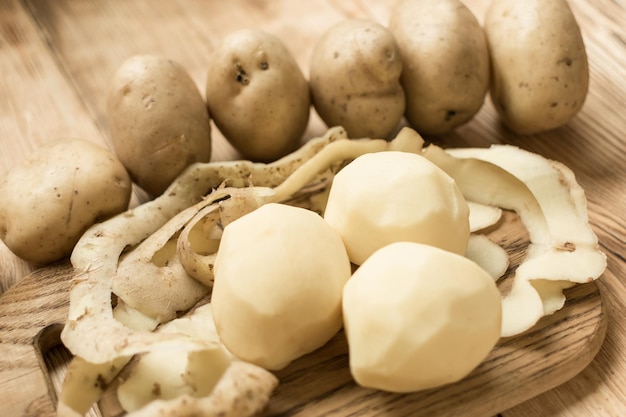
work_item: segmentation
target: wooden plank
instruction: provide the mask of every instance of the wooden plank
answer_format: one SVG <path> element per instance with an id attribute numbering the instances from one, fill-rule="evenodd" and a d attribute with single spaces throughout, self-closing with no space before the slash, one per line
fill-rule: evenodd
<path id="1" fill-rule="evenodd" d="M 69 289 L 71 268 L 67 264 L 45 269 L 40 269 L 19 282 L 0 296 L 0 370 L 4 376 L 0 381 L 0 391 L 6 395 L 3 404 L 3 416 L 56 416 L 56 396 L 43 357 L 46 350 L 57 343 L 60 329 L 59 325 L 66 321 L 68 301 L 66 296 Z"/>

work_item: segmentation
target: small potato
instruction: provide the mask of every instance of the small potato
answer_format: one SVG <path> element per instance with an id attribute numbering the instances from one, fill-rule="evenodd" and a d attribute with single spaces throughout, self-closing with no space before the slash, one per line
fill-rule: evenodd
<path id="1" fill-rule="evenodd" d="M 254 161 L 269 162 L 284 156 L 297 148 L 308 123 L 310 111 L 310 97 L 308 84 L 299 66 L 289 51 L 277 37 L 261 30 L 249 29 L 242 29 L 225 37 L 212 55 L 206 86 L 206 99 L 209 110 L 216 125 L 228 141 L 246 158 Z"/>
<path id="2" fill-rule="evenodd" d="M 402 65 L 395 39 L 387 29 L 379 24 L 369 20 L 351 19 L 340 22 L 334 26 L 321 37 L 316 45 L 312 55 L 310 71 L 310 84 L 313 103 L 318 114 L 328 126 L 343 126 L 350 137 L 386 138 L 393 134 L 403 116 L 405 108 L 405 95 L 400 83 Z"/>
<path id="3" fill-rule="evenodd" d="M 139 55 L 130 58 L 123 63 L 116 73 L 112 81 L 107 101 L 107 113 L 112 141 L 116 153 L 129 172 L 133 180 L 146 191 L 154 196 L 161 194 L 186 167 L 195 162 L 209 162 L 211 154 L 211 139 L 209 114 L 201 94 L 196 85 L 181 65 L 171 60 L 159 56 Z"/>
<path id="4" fill-rule="evenodd" d="M 75 139 L 55 141 L 39 149 L 21 164 L 12 169 L 0 182 L 0 238 L 12 252 L 23 259 L 36 264 L 46 264 L 68 256 L 84 231 L 94 223 L 126 210 L 130 199 L 132 184 L 128 174 L 119 160 L 111 152 L 88 141 Z"/>
<path id="5" fill-rule="evenodd" d="M 565 0 L 544 1 L 540 0 L 519 1 L 509 0 L 493 0 L 487 12 L 485 28 L 491 55 L 493 72 L 490 95 L 496 109 L 505 125 L 512 131 L 519 134 L 531 134 L 546 131 L 564 125 L 582 108 L 588 90 L 589 80 L 588 62 L 581 32 L 573 14 Z"/>
<path id="6" fill-rule="evenodd" d="M 393 9 L 389 27 L 398 44 L 403 67 L 401 81 L 407 100 L 405 115 L 408 121 L 421 135 L 435 135 L 446 134 L 472 119 L 482 106 L 489 87 L 489 57 L 485 36 L 479 22 L 467 7 L 458 0 L 403 0 Z"/>

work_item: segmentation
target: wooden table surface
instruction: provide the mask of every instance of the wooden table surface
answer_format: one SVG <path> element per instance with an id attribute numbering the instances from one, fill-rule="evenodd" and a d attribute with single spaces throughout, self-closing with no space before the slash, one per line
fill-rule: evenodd
<path id="1" fill-rule="evenodd" d="M 331 25 L 347 17 L 367 17 L 385 24 L 394 0 L 319 0 L 310 2 L 247 0 L 184 0 L 162 1 L 140 0 L 0 0 L 0 173 L 4 172 L 46 142 L 63 137 L 84 138 L 109 147 L 108 130 L 104 102 L 110 79 L 123 60 L 134 54 L 153 53 L 170 57 L 183 65 L 203 92 L 210 50 L 224 34 L 242 27 L 259 27 L 276 34 L 283 39 L 306 73 L 313 43 Z M 548 133 L 527 137 L 517 137 L 502 129 L 489 100 L 475 119 L 452 134 L 436 139 L 442 146 L 487 146 L 493 143 L 510 143 L 562 162 L 572 168 L 588 197 L 590 221 L 608 257 L 608 269 L 599 282 L 609 319 L 606 339 L 596 359 L 578 376 L 561 386 L 501 414 L 505 417 L 559 416 L 620 416 L 626 413 L 626 223 L 626 5 L 623 0 L 569 0 L 585 38 L 591 73 L 590 91 L 582 111 L 568 125 Z M 36 268 L 17 258 L 0 243 L 0 293 Z M 236 154 L 214 128 L 214 161 L 236 158 Z M 488 0 L 467 0 L 467 4 L 482 22 Z M 305 139 L 322 133 L 326 128 L 313 113 Z M 139 193 L 133 202 L 142 201 Z"/>

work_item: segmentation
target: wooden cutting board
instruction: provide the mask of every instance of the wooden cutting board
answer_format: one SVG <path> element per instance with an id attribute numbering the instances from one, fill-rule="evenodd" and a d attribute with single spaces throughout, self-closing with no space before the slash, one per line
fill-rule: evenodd
<path id="1" fill-rule="evenodd" d="M 492 416 L 569 380 L 589 364 L 600 348 L 606 331 L 606 317 L 600 293 L 595 281 L 566 290 L 567 302 L 563 309 L 543 319 L 532 329 L 521 335 L 501 340 L 481 366 L 462 381 L 437 389 L 405 395 L 390 394 L 358 387 L 352 380 L 348 368 L 347 347 L 343 333 L 339 334 L 324 347 L 296 361 L 277 374 L 281 382 L 272 399 L 266 416 L 366 416 L 383 415 L 406 416 L 451 416 L 478 417 Z M 49 351 L 59 351 L 59 334 L 67 314 L 72 268 L 66 262 L 33 272 L 0 296 L 0 392 L 4 394 L 2 416 L 54 416 L 58 387 L 52 383 L 62 377 L 63 365 L 49 359 Z M 507 213 L 504 225 L 489 235 L 508 250 L 511 261 L 510 275 L 523 256 L 527 241 L 519 222 Z M 97 412 L 107 417 L 120 415 L 120 410 L 109 402 L 102 403 Z M 503 289 L 510 279 L 505 277 L 502 285 Z"/>

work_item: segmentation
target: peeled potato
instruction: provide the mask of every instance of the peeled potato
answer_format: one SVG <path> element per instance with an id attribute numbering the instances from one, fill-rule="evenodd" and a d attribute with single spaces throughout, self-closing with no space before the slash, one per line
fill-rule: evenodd
<path id="1" fill-rule="evenodd" d="M 356 271 L 344 288 L 343 301 L 344 325 L 349 347 L 349 363 L 351 372 L 357 383 L 365 387 L 394 392 L 409 392 L 432 388 L 458 381 L 467 375 L 483 361 L 499 339 L 501 320 L 501 296 L 491 276 L 476 264 L 462 256 L 430 246 L 411 242 L 398 242 L 378 250 Z"/>
<path id="2" fill-rule="evenodd" d="M 454 180 L 438 167 L 420 155 L 397 151 L 387 151 L 362 155 L 338 172 L 332 183 L 324 215 L 325 219 L 342 237 L 351 261 L 356 264 L 361 264 L 375 251 L 388 244 L 399 241 L 409 241 L 427 244 L 464 255 L 469 238 L 469 208 Z"/>
<path id="3" fill-rule="evenodd" d="M 340 237 L 319 215 L 309 210 L 281 204 L 272 203 L 263 206 L 225 226 L 215 262 L 215 277 L 211 303 L 217 332 L 227 349 L 236 357 L 271 370 L 281 369 L 295 359 L 322 346 L 342 327 L 341 304 L 342 290 L 351 273 L 350 263 Z"/>

